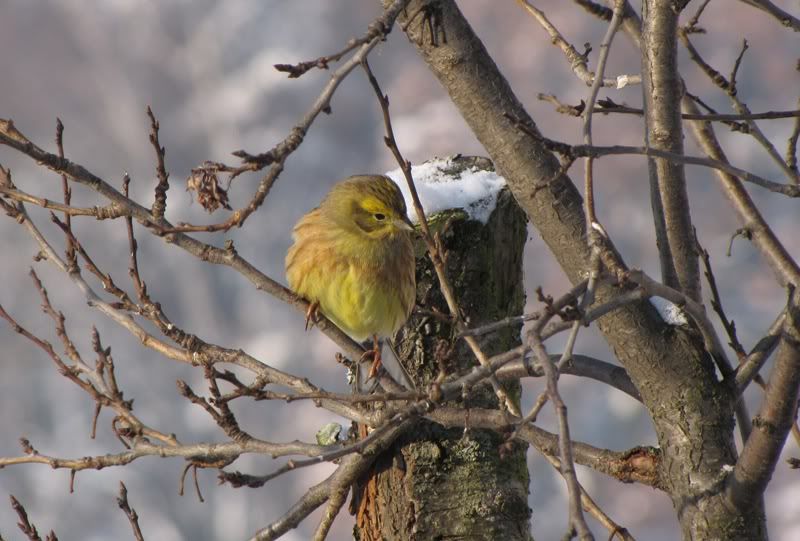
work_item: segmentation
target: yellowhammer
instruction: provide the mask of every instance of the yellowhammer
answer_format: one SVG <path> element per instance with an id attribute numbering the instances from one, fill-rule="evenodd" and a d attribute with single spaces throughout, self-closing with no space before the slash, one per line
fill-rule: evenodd
<path id="1" fill-rule="evenodd" d="M 388 177 L 375 175 L 351 176 L 336 184 L 318 206 L 301 218 L 293 230 L 294 242 L 286 256 L 286 274 L 291 289 L 311 302 L 306 323 L 313 318 L 317 309 L 356 341 L 363 341 L 372 336 L 375 344 L 370 377 L 374 376 L 380 364 L 378 337 L 391 337 L 407 320 L 415 301 L 415 265 L 411 234 L 413 227 L 407 218 L 405 202 L 398 186 Z"/>

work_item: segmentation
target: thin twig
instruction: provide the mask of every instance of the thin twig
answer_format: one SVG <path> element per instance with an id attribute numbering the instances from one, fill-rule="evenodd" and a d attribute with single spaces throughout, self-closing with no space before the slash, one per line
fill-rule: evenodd
<path id="1" fill-rule="evenodd" d="M 735 378 L 737 392 L 740 396 L 747 387 L 758 375 L 759 370 L 761 369 L 774 351 L 778 344 L 786 316 L 785 308 L 777 317 L 771 325 L 765 334 L 756 344 L 749 353 L 738 366 L 736 371 Z"/>
<path id="2" fill-rule="evenodd" d="M 703 248 L 699 241 L 695 231 L 695 242 L 705 270 L 705 275 L 709 285 L 712 295 L 711 304 L 712 308 L 718 316 L 728 336 L 729 341 L 728 343 L 734 351 L 740 364 L 744 361 L 746 354 L 737 336 L 735 322 L 727 318 L 722 305 L 722 299 L 719 293 L 714 275 L 712 270 L 709 252 Z M 740 398 L 736 403 L 735 412 L 742 440 L 746 441 L 750 434 L 752 429 L 752 423 L 746 403 Z"/>
<path id="3" fill-rule="evenodd" d="M 681 118 L 685 120 L 729 122 L 737 121 L 785 119 L 789 118 L 800 119 L 800 109 L 795 110 L 771 111 L 756 113 L 746 113 L 742 114 L 734 113 L 723 114 L 719 113 L 698 114 L 682 113 Z M 616 103 L 608 98 L 599 100 L 593 112 L 603 114 L 626 114 L 640 116 L 644 115 L 643 109 Z M 578 105 L 570 105 L 561 103 L 556 97 L 550 94 L 541 93 L 537 95 L 539 100 L 551 103 L 555 106 L 557 112 L 577 117 L 582 116 L 586 105 L 583 101 Z"/>
<path id="4" fill-rule="evenodd" d="M 78 272 L 76 253 L 71 239 L 68 235 L 65 253 L 65 258 L 70 272 Z M 56 144 L 59 157 L 64 158 L 65 154 L 64 150 L 63 139 L 64 126 L 61 120 L 57 117 L 56 136 Z M 71 190 L 67 176 L 62 173 L 62 188 L 64 203 L 64 207 L 69 207 L 71 202 Z M 65 222 L 67 230 L 71 232 L 71 215 L 67 213 L 65 217 Z"/>
<path id="5" fill-rule="evenodd" d="M 697 27 L 700 18 L 703 12 L 711 0 L 704 0 L 698 7 L 696 12 L 688 22 L 686 26 L 687 30 L 692 33 L 705 33 L 705 30 Z"/>
<path id="6" fill-rule="evenodd" d="M 701 166 L 719 170 L 773 192 L 782 194 L 793 198 L 800 197 L 800 186 L 771 181 L 760 176 L 718 160 L 693 156 L 688 156 L 646 147 L 622 146 L 624 145 L 601 146 L 570 145 L 545 138 L 531 130 L 512 116 L 510 119 L 524 132 L 540 141 L 549 149 L 571 159 L 590 156 L 597 158 L 612 155 L 626 155 L 630 154 L 667 159 L 674 162 Z"/>
<path id="7" fill-rule="evenodd" d="M 800 32 L 800 19 L 785 11 L 771 2 L 770 0 L 739 0 L 744 3 L 756 8 L 766 13 L 774 18 L 783 26 L 791 29 L 796 32 Z"/>
<path id="8" fill-rule="evenodd" d="M 275 64 L 274 67 L 277 71 L 287 73 L 289 78 L 299 78 L 311 69 L 316 68 L 324 70 L 328 69 L 330 63 L 337 62 L 347 54 L 357 48 L 372 41 L 375 38 L 384 38 L 390 32 L 392 23 L 381 17 L 372 22 L 363 36 L 359 38 L 353 38 L 348 41 L 343 49 L 335 53 L 319 57 L 313 60 L 300 62 L 296 64 Z M 400 9 L 405 9 L 405 5 L 409 2 L 404 2 Z"/>
<path id="9" fill-rule="evenodd" d="M 114 203 L 105 206 L 85 207 L 76 207 L 55 202 L 48 199 L 35 196 L 17 189 L 4 186 L 0 186 L 0 193 L 7 197 L 16 201 L 28 203 L 47 209 L 64 213 L 68 219 L 72 216 L 88 216 L 96 218 L 97 220 L 114 219 L 130 214 Z"/>
<path id="10" fill-rule="evenodd" d="M 312 512 L 326 501 L 338 491 L 345 490 L 362 475 L 373 462 L 374 457 L 394 442 L 397 437 L 413 425 L 414 419 L 407 419 L 383 434 L 364 450 L 364 454 L 351 454 L 344 458 L 333 474 L 320 483 L 309 488 L 296 504 L 276 521 L 259 531 L 252 537 L 250 541 L 270 541 L 277 538 L 290 529 L 295 527 Z"/>
<path id="11" fill-rule="evenodd" d="M 799 173 L 798 168 L 797 151 L 798 139 L 800 139 L 800 114 L 795 119 L 791 133 L 787 141 L 787 146 L 785 160 L 787 167 L 797 176 Z M 800 98 L 798 98 L 798 106 L 800 106 Z M 797 68 L 800 69 L 800 64 Z"/>
<path id="12" fill-rule="evenodd" d="M 680 31 L 679 37 L 686 48 L 691 59 L 699 66 L 709 79 L 729 96 L 735 110 L 740 114 L 750 114 L 750 110 L 745 103 L 740 100 L 737 95 L 736 76 L 744 54 L 748 47 L 748 43 L 744 39 L 741 50 L 735 61 L 730 77 L 727 79 L 704 60 L 692 43 L 686 31 Z M 770 157 L 784 173 L 789 181 L 795 184 L 800 183 L 798 175 L 786 162 L 780 155 L 775 147 L 764 134 L 753 120 L 747 120 L 748 132 L 765 150 Z"/>
<path id="13" fill-rule="evenodd" d="M 561 457 L 561 466 L 560 471 L 566 482 L 568 489 L 570 506 L 568 531 L 575 529 L 582 540 L 590 540 L 594 538 L 585 521 L 580 503 L 580 487 L 575 470 L 572 444 L 567 417 L 567 409 L 559 393 L 557 383 L 558 375 L 555 365 L 551 360 L 537 334 L 533 332 L 530 336 L 531 347 L 541 368 L 544 370 L 547 383 L 547 394 L 556 412 L 558 423 L 559 456 Z"/>
<path id="14" fill-rule="evenodd" d="M 12 495 L 10 495 L 11 505 L 13 509 L 17 514 L 19 518 L 17 525 L 20 529 L 30 541 L 42 541 L 35 526 L 30 521 L 28 517 L 27 512 L 22 504 Z M 55 534 L 51 531 L 47 537 L 46 541 L 57 541 Z"/>
<path id="15" fill-rule="evenodd" d="M 568 42 L 546 16 L 544 12 L 536 8 L 526 0 L 517 0 L 518 4 L 534 17 L 550 36 L 551 43 L 559 47 L 569 62 L 572 70 L 578 78 L 588 86 L 601 85 L 605 87 L 620 88 L 632 85 L 641 84 L 641 75 L 621 75 L 615 78 L 604 79 L 602 73 L 594 74 L 587 69 L 589 48 L 582 55 Z"/>
<path id="16" fill-rule="evenodd" d="M 166 170 L 165 163 L 165 148 L 160 144 L 159 137 L 159 133 L 160 125 L 155 116 L 150 106 L 148 106 L 146 112 L 151 124 L 151 131 L 149 135 L 149 139 L 155 151 L 156 157 L 156 170 L 158 182 L 155 188 L 155 192 L 154 201 L 151 207 L 151 212 L 157 220 L 163 218 L 166 210 L 167 196 L 167 192 L 169 188 L 169 174 Z"/>
<path id="17" fill-rule="evenodd" d="M 727 318 L 722 305 L 722 299 L 718 289 L 711 265 L 710 256 L 707 250 L 700 245 L 699 241 L 696 237 L 695 241 L 700 255 L 705 268 L 705 275 L 709 285 L 712 294 L 711 305 L 712 309 L 716 312 L 728 336 L 729 344 L 734 351 L 741 362 L 746 354 L 742 345 L 737 335 L 735 322 Z"/>
<path id="18" fill-rule="evenodd" d="M 608 541 L 612 541 L 614 537 L 618 537 L 622 541 L 635 541 L 635 538 L 629 533 L 627 529 L 619 525 L 604 512 L 594 501 L 583 487 L 579 485 L 581 502 L 584 509 L 588 512 L 609 531 Z M 561 461 L 554 456 L 542 452 L 542 455 L 551 465 L 557 471 L 561 472 Z"/>
<path id="19" fill-rule="evenodd" d="M 119 495 L 117 498 L 117 504 L 125 513 L 133 531 L 134 536 L 137 541 L 145 541 L 138 522 L 138 515 L 134 509 L 130 507 L 127 496 L 127 488 L 121 480 L 120 482 L 120 488 Z"/>

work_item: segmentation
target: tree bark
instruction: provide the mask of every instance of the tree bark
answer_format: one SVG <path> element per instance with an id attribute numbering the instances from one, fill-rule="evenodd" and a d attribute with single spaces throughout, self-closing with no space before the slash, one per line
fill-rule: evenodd
<path id="1" fill-rule="evenodd" d="M 422 419 L 388 451 L 378 458 L 369 474 L 360 483 L 351 509 L 356 513 L 355 538 L 361 541 L 450 539 L 530 541 L 530 510 L 527 503 L 529 478 L 526 463 L 526 446 L 518 442 L 506 444 L 504 436 L 492 430 L 450 428 Z M 522 284 L 522 258 L 527 232 L 525 215 L 507 190 L 502 190 L 495 210 L 486 225 L 469 219 L 458 209 L 433 216 L 432 227 L 440 236 L 447 255 L 446 268 L 464 316 L 471 324 L 478 325 L 522 313 L 525 297 Z M 446 315 L 447 307 L 423 244 L 419 240 L 417 266 L 417 304 L 426 312 L 414 313 L 396 339 L 396 349 L 402 362 L 418 389 L 428 389 L 444 368 L 448 373 L 468 371 L 478 363 L 464 341 L 457 338 L 454 326 L 444 319 L 429 315 L 434 310 Z M 520 325 L 493 334 L 482 342 L 482 347 L 489 356 L 520 345 Z M 497 397 L 487 385 L 480 393 L 472 390 L 467 400 L 460 400 L 459 408 L 498 408 Z M 458 158 L 454 176 L 462 168 L 477 164 L 483 169 L 493 168 L 490 161 L 482 158 Z M 519 397 L 520 386 L 516 383 L 506 388 L 511 396 Z"/>

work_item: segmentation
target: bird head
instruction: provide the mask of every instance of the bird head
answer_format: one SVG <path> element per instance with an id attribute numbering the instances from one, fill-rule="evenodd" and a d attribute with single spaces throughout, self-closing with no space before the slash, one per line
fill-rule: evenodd
<path id="1" fill-rule="evenodd" d="M 340 224 L 351 230 L 358 231 L 374 239 L 380 239 L 415 230 L 408 218 L 404 198 L 397 184 L 388 177 L 375 175 L 361 175 L 351 177 L 337 184 L 331 191 L 321 206 L 323 210 L 334 214 L 333 218 Z"/>

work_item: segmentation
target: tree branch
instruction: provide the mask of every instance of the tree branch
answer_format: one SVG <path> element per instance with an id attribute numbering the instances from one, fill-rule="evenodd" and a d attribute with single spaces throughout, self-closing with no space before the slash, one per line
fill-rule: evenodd
<path id="1" fill-rule="evenodd" d="M 680 102 L 683 85 L 678 72 L 677 45 L 678 13 L 672 0 L 645 0 L 642 5 L 643 20 L 642 65 L 645 119 L 646 126 L 645 141 L 646 147 L 679 155 L 683 155 L 683 135 L 680 114 Z M 693 241 L 694 235 L 690 212 L 683 165 L 675 161 L 660 159 L 649 159 L 651 198 L 663 282 L 668 286 L 681 291 L 695 301 L 701 301 L 701 284 L 698 260 Z"/>
<path id="2" fill-rule="evenodd" d="M 118 506 L 123 510 L 130 523 L 136 541 L 145 541 L 138 522 L 138 515 L 134 509 L 130 507 L 127 496 L 127 489 L 123 482 L 120 481 L 120 490 L 117 499 Z"/>
<path id="3" fill-rule="evenodd" d="M 614 451 L 596 447 L 590 444 L 578 441 L 572 441 L 575 463 L 585 466 L 625 483 L 635 482 L 663 490 L 659 476 L 660 451 L 654 448 L 634 447 L 625 451 Z M 429 419 L 448 427 L 488 428 L 498 430 L 508 426 L 508 418 L 498 411 L 472 408 L 468 410 L 441 407 L 426 415 Z M 532 424 L 525 424 L 520 427 L 516 434 L 517 438 L 527 442 L 544 455 L 557 458 L 559 454 L 559 436 Z"/>
<path id="4" fill-rule="evenodd" d="M 765 336 L 760 339 L 747 356 L 740 364 L 737 370 L 735 379 L 738 393 L 742 394 L 747 387 L 758 375 L 758 373 L 779 343 L 786 316 L 786 312 L 784 309 L 778 316 L 766 333 Z"/>
<path id="5" fill-rule="evenodd" d="M 791 29 L 796 32 L 800 32 L 800 19 L 797 18 L 778 7 L 769 0 L 739 0 L 742 2 L 766 13 L 774 18 L 782 25 Z"/>
<path id="6" fill-rule="evenodd" d="M 790 294 L 790 299 L 776 356 L 775 365 L 770 376 L 762 405 L 756 418 L 753 423 L 753 430 L 745 445 L 732 473 L 728 479 L 726 489 L 726 497 L 736 509 L 745 509 L 761 498 L 773 473 L 788 434 L 792 428 L 797 412 L 800 383 L 800 290 L 794 289 Z"/>
<path id="7" fill-rule="evenodd" d="M 351 454 L 344 458 L 333 474 L 320 483 L 311 487 L 297 503 L 285 514 L 279 519 L 268 526 L 260 530 L 252 537 L 250 541 L 270 541 L 279 537 L 289 530 L 295 527 L 314 510 L 340 491 L 345 490 L 363 474 L 372 463 L 376 456 L 394 442 L 397 437 L 413 425 L 414 419 L 406 419 L 398 425 L 387 431 L 378 438 L 361 454 Z"/>
<path id="8" fill-rule="evenodd" d="M 678 163 L 696 165 L 714 169 L 754 184 L 770 191 L 794 198 L 800 197 L 800 186 L 775 182 L 750 172 L 731 165 L 727 161 L 673 153 L 652 148 L 627 146 L 619 145 L 603 146 L 570 145 L 548 139 L 533 131 L 518 119 L 512 118 L 513 122 L 523 131 L 533 138 L 539 140 L 546 148 L 566 156 L 570 161 L 580 157 L 599 157 L 611 155 L 620 155 L 633 154 L 661 158 Z"/>
<path id="9" fill-rule="evenodd" d="M 567 41 L 547 17 L 544 11 L 538 9 L 526 0 L 517 0 L 517 3 L 536 19 L 549 35 L 551 43 L 560 49 L 568 61 L 572 70 L 578 78 L 588 86 L 592 86 L 596 81 L 595 74 L 589 71 L 587 67 L 590 47 L 583 53 L 579 53 L 572 44 Z M 599 84 L 604 87 L 621 88 L 632 85 L 641 84 L 641 75 L 621 75 L 615 78 L 605 78 L 600 74 Z"/>
<path id="10" fill-rule="evenodd" d="M 92 189 L 120 207 L 120 216 L 131 216 L 169 244 L 173 244 L 202 260 L 214 264 L 231 267 L 242 275 L 258 289 L 266 292 L 295 308 L 299 312 L 305 314 L 309 303 L 276 281 L 262 273 L 253 265 L 237 253 L 231 244 L 222 249 L 200 241 L 183 233 L 167 233 L 173 226 L 165 219 L 156 221 L 149 210 L 125 196 L 109 184 L 80 165 L 46 152 L 27 139 L 14 125 L 11 121 L 0 119 L 0 143 L 12 147 L 42 165 L 56 172 L 65 174 L 71 179 Z M 363 348 L 322 316 L 316 324 L 318 328 L 344 350 L 347 354 L 357 358 L 363 354 Z M 172 359 L 179 356 L 166 355 Z"/>
<path id="11" fill-rule="evenodd" d="M 688 52 L 691 59 L 697 64 L 713 83 L 727 94 L 732 103 L 735 110 L 741 115 L 747 116 L 751 114 L 748 106 L 737 97 L 736 75 L 743 56 L 748 47 L 748 43 L 744 39 L 742 50 L 736 60 L 731 76 L 727 79 L 720 73 L 710 66 L 702 57 L 690 40 L 686 30 L 680 30 L 679 35 L 681 40 Z M 775 147 L 763 133 L 753 119 L 746 119 L 747 131 L 766 151 L 770 157 L 784 173 L 789 181 L 797 184 L 800 180 L 797 173 L 791 169 L 790 165 L 782 158 Z"/>

